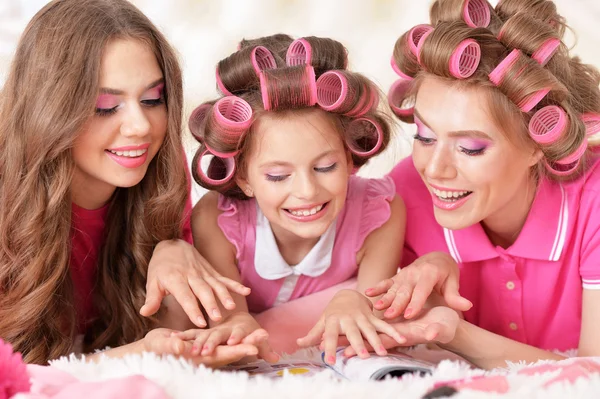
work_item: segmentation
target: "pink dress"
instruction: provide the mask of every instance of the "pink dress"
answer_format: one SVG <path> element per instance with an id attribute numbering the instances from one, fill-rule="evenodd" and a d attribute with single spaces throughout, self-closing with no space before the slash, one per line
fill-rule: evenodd
<path id="1" fill-rule="evenodd" d="M 389 202 L 395 197 L 395 185 L 389 177 L 382 179 L 368 179 L 352 176 L 349 181 L 346 202 L 336 221 L 306 258 L 312 256 L 315 260 L 308 259 L 308 264 L 303 264 L 304 260 L 294 268 L 278 263 L 282 259 L 275 246 L 271 259 L 257 256 L 266 252 L 256 245 L 267 245 L 271 241 L 261 239 L 265 234 L 260 227 L 262 214 L 254 199 L 246 200 L 238 200 L 219 196 L 218 207 L 222 212 L 218 219 L 218 224 L 228 240 L 235 246 L 237 263 L 243 284 L 251 288 L 252 292 L 247 298 L 249 310 L 254 313 L 262 312 L 281 302 L 282 296 L 287 300 L 292 300 L 330 287 L 356 276 L 358 268 L 356 256 L 367 236 L 373 231 L 380 227 L 389 219 L 391 212 Z M 263 260 L 257 265 L 255 259 Z"/>

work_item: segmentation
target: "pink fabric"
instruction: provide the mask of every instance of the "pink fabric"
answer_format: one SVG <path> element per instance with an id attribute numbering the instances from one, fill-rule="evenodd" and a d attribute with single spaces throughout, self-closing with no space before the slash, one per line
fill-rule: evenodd
<path id="1" fill-rule="evenodd" d="M 356 255 L 368 235 L 387 221 L 391 213 L 389 203 L 394 197 L 394 185 L 391 179 L 364 179 L 352 175 L 349 182 L 346 202 L 337 220 L 335 239 L 331 265 L 325 273 L 315 278 L 302 275 L 298 280 L 296 287 L 290 299 L 295 299 L 330 287 L 355 276 L 357 271 Z M 222 213 L 218 218 L 219 226 L 227 238 L 236 247 L 238 264 L 243 284 L 253 289 L 247 299 L 250 312 L 262 312 L 272 306 L 285 279 L 273 280 L 262 279 L 256 272 L 254 262 L 256 235 L 256 203 L 253 199 L 244 201 L 227 198 L 220 195 L 218 205 Z"/>
<path id="2" fill-rule="evenodd" d="M 580 334 L 583 284 L 588 288 L 600 288 L 600 180 L 599 159 L 594 155 L 591 166 L 581 178 L 572 182 L 556 183 L 545 179 L 540 182 L 537 194 L 523 229 L 515 243 L 506 249 L 492 245 L 480 224 L 454 231 L 443 229 L 434 218 L 431 196 L 414 167 L 412 159 L 408 158 L 399 163 L 390 174 L 397 186 L 397 192 L 404 200 L 407 210 L 407 226 L 403 265 L 409 264 L 417 257 L 433 251 L 444 251 L 453 256 L 461 266 L 460 293 L 474 303 L 473 308 L 465 313 L 466 320 L 485 329 L 509 338 L 547 350 L 565 350 L 577 348 Z"/>
<path id="3" fill-rule="evenodd" d="M 28 365 L 27 369 L 32 381 L 31 392 L 20 397 L 32 399 L 69 399 L 80 398 L 93 399 L 130 398 L 163 399 L 170 398 L 160 386 L 142 376 L 132 376 L 93 382 L 80 381 L 69 374 L 47 366 Z"/>
<path id="4" fill-rule="evenodd" d="M 79 333 L 85 333 L 87 323 L 93 316 L 93 299 L 92 290 L 95 284 L 95 276 L 99 251 L 103 244 L 105 236 L 104 232 L 105 220 L 108 210 L 108 204 L 96 210 L 88 210 L 80 207 L 73 203 L 72 206 L 71 251 L 70 263 L 71 275 L 74 285 L 74 293 Z"/>
<path id="5" fill-rule="evenodd" d="M 356 279 L 351 279 L 319 292 L 314 293 L 271 308 L 254 316 L 257 321 L 269 334 L 269 342 L 274 351 L 281 353 L 287 353 L 291 354 L 300 349 L 296 344 L 296 340 L 306 335 L 317 322 L 321 316 L 326 306 L 334 295 L 339 291 L 343 289 L 356 289 Z"/>

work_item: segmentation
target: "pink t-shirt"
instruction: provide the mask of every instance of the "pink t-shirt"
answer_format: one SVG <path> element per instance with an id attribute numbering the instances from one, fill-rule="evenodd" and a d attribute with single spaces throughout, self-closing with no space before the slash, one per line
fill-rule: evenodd
<path id="1" fill-rule="evenodd" d="M 336 220 L 334 241 L 330 264 L 326 270 L 316 278 L 300 274 L 288 300 L 296 299 L 325 289 L 354 277 L 357 273 L 358 268 L 356 256 L 367 236 L 373 231 L 380 227 L 389 219 L 391 212 L 389 203 L 395 196 L 394 184 L 390 178 L 378 179 L 364 179 L 352 175 L 349 182 L 346 203 Z M 284 286 L 285 278 L 265 279 L 257 273 L 255 262 L 257 227 L 257 205 L 255 200 L 238 200 L 219 196 L 218 207 L 223 212 L 218 218 L 218 224 L 227 238 L 236 247 L 236 256 L 243 284 L 251 288 L 253 292 L 246 298 L 251 312 L 261 312 L 273 306 Z"/>
<path id="2" fill-rule="evenodd" d="M 74 294 L 78 326 L 78 333 L 86 332 L 88 322 L 94 316 L 93 297 L 92 293 L 95 281 L 99 252 L 104 243 L 105 233 L 105 220 L 108 210 L 108 204 L 96 210 L 88 210 L 80 207 L 72 203 L 71 254 L 70 263 L 71 275 L 74 285 Z M 193 245 L 191 226 L 191 214 L 192 208 L 191 199 L 188 195 L 184 213 L 184 224 L 181 238 Z"/>
<path id="3" fill-rule="evenodd" d="M 516 242 L 507 249 L 492 245 L 481 225 L 477 224 L 461 230 L 449 230 L 442 227 L 435 221 L 431 196 L 415 168 L 411 158 L 401 161 L 390 174 L 396 184 L 397 192 L 404 200 L 407 210 L 407 228 L 402 265 L 407 265 L 418 257 L 433 251 L 448 252 L 460 266 L 460 293 L 475 304 L 465 315 L 466 320 L 487 330 L 509 338 L 547 350 L 564 350 L 577 348 L 580 336 L 583 288 L 600 289 L 600 182 L 599 159 L 595 154 L 591 166 L 580 179 L 570 182 L 557 183 L 546 179 L 541 180 L 527 220 Z"/>

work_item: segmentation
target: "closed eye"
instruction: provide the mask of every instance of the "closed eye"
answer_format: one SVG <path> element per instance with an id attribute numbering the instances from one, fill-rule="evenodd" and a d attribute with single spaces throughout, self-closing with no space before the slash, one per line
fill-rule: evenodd
<path id="1" fill-rule="evenodd" d="M 422 136 L 417 133 L 412 137 L 416 140 L 420 142 L 424 145 L 428 145 L 433 144 L 436 140 L 432 138 L 427 138 Z"/>
<path id="2" fill-rule="evenodd" d="M 118 105 L 114 107 L 106 109 L 104 108 L 96 108 L 95 111 L 96 115 L 101 116 L 108 116 L 113 114 L 117 112 Z"/>
<path id="3" fill-rule="evenodd" d="M 333 163 L 332 165 L 326 167 L 316 168 L 315 166 L 314 170 L 321 173 L 326 173 L 331 172 L 337 169 L 338 164 L 337 163 Z"/>

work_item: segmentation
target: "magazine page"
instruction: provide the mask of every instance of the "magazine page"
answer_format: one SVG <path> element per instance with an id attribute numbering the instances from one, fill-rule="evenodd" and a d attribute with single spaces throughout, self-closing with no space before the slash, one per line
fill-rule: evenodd
<path id="1" fill-rule="evenodd" d="M 278 378 L 283 376 L 286 372 L 294 375 L 311 376 L 329 369 L 321 360 L 321 356 L 319 351 L 304 350 L 294 355 L 283 355 L 281 359 L 276 363 L 269 363 L 263 360 L 259 360 L 249 363 L 234 365 L 229 365 L 220 369 L 224 371 L 241 371 L 249 373 L 252 376 L 260 375 L 272 378 Z"/>
<path id="2" fill-rule="evenodd" d="M 407 373 L 430 374 L 434 364 L 413 358 L 406 354 L 398 352 L 390 353 L 385 356 L 379 356 L 373 353 L 369 358 L 363 359 L 356 356 L 347 359 L 343 354 L 344 348 L 340 348 L 337 353 L 335 365 L 330 366 L 336 373 L 345 378 L 354 381 L 381 380 L 387 377 L 400 377 Z"/>

